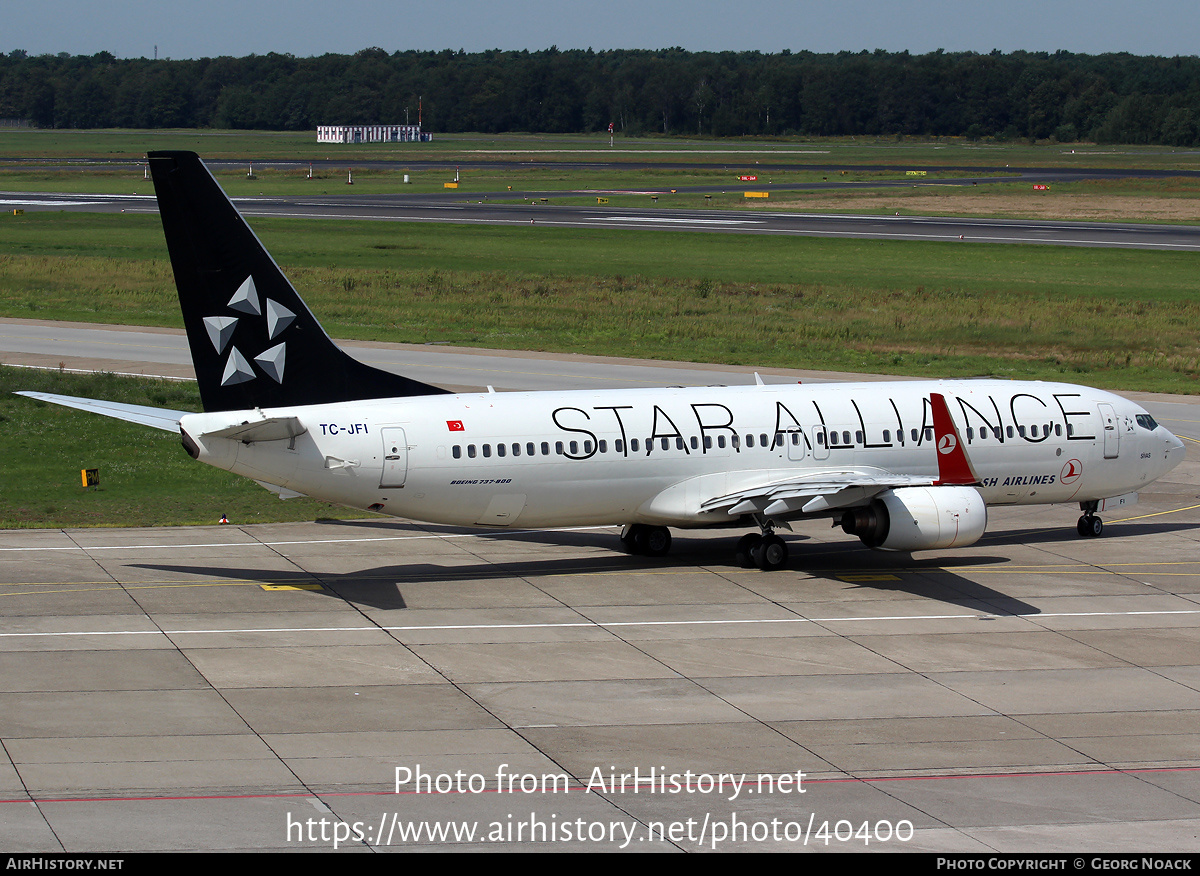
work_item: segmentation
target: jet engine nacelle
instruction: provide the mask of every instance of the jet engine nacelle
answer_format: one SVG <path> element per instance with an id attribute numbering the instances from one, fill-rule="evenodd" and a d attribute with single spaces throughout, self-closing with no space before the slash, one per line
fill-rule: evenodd
<path id="1" fill-rule="evenodd" d="M 935 487 L 901 487 L 882 493 L 866 506 L 849 510 L 842 516 L 842 529 L 849 534 L 856 535 L 869 547 L 897 551 L 908 551 L 968 546 L 977 541 L 985 531 L 987 520 L 986 506 L 979 492 L 971 487 L 955 486 Z"/>

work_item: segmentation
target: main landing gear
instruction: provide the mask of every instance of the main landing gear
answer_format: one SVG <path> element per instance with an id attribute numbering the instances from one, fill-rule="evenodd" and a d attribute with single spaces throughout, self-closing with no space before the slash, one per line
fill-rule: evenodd
<path id="1" fill-rule="evenodd" d="M 784 567 L 788 559 L 788 549 L 786 543 L 768 526 L 763 533 L 750 533 L 738 540 L 735 557 L 738 564 L 747 568 L 756 567 L 765 571 L 773 571 Z M 642 524 L 632 524 L 624 527 L 620 537 L 623 548 L 630 554 L 655 557 L 665 555 L 670 550 L 671 536 L 668 527 Z"/>
<path id="2" fill-rule="evenodd" d="M 756 567 L 764 571 L 773 571 L 784 567 L 788 559 L 788 551 L 787 544 L 773 532 L 772 528 L 768 527 L 761 533 L 750 533 L 743 536 L 738 541 L 735 553 L 735 560 L 744 568 Z"/>
<path id="3" fill-rule="evenodd" d="M 620 538 L 624 549 L 629 553 L 634 555 L 655 556 L 663 556 L 670 550 L 671 542 L 670 530 L 666 527 L 640 524 L 625 525 Z"/>
<path id="4" fill-rule="evenodd" d="M 1077 522 L 1077 532 L 1082 537 L 1099 537 L 1103 531 L 1103 521 L 1095 515 L 1098 503 L 1093 501 L 1079 503 L 1084 513 Z"/>

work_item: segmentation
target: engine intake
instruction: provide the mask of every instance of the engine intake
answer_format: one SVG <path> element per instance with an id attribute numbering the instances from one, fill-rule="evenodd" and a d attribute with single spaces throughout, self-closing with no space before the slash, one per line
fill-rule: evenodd
<path id="1" fill-rule="evenodd" d="M 886 550 L 909 551 L 967 546 L 976 542 L 986 529 L 987 517 L 986 505 L 978 491 L 971 487 L 946 486 L 942 487 L 908 487 L 885 491 L 864 507 L 847 510 L 840 520 L 845 533 L 858 536 L 869 547 Z"/>

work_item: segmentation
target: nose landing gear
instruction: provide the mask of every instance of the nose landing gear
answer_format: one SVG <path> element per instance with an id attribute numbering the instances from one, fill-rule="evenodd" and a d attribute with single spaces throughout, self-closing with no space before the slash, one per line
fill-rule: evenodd
<path id="1" fill-rule="evenodd" d="M 1079 518 L 1077 525 L 1077 532 L 1082 537 L 1099 537 L 1103 531 L 1103 523 L 1102 519 L 1089 512 Z"/>
<path id="2" fill-rule="evenodd" d="M 1095 515 L 1099 503 L 1095 501 L 1080 502 L 1080 508 L 1084 512 L 1077 522 L 1077 532 L 1082 537 L 1099 537 L 1103 531 L 1103 521 Z"/>

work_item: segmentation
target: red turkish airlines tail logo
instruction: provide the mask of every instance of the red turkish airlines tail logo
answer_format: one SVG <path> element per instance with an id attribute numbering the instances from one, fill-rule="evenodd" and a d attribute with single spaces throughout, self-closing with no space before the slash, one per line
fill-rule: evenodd
<path id="1" fill-rule="evenodd" d="M 938 459 L 938 478 L 934 485 L 977 485 L 979 480 L 972 468 L 950 413 L 944 396 L 937 393 L 931 393 L 930 397 Z"/>

